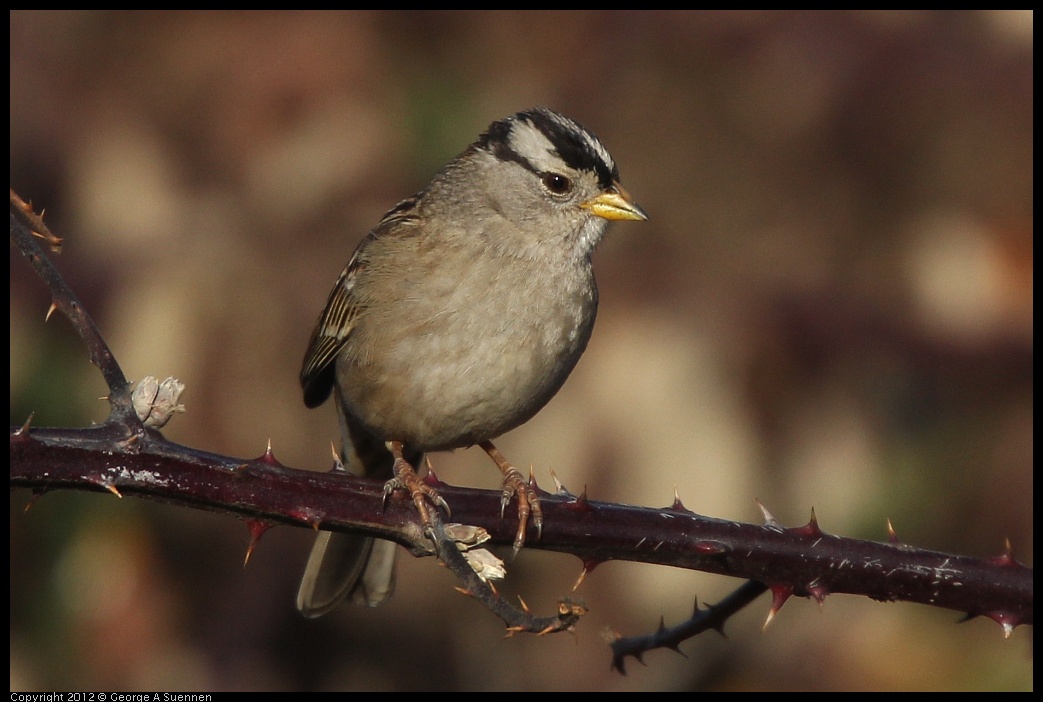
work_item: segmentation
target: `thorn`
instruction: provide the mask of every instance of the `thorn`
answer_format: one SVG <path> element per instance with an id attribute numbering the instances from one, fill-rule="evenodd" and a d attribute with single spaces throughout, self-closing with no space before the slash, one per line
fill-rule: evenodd
<path id="1" fill-rule="evenodd" d="M 1020 566 L 1021 564 L 1015 559 L 1011 542 L 1008 536 L 1005 540 L 1005 544 L 1004 551 L 1001 555 L 987 559 L 988 563 L 1001 566 L 1009 567 Z"/>
<path id="2" fill-rule="evenodd" d="M 812 537 L 822 536 L 823 532 L 819 526 L 816 514 L 814 508 L 812 508 L 809 522 L 803 526 L 791 528 L 788 531 L 795 534 Z"/>
<path id="3" fill-rule="evenodd" d="M 247 548 L 243 564 L 244 569 L 246 567 L 254 550 L 260 539 L 273 525 L 257 519 L 243 519 L 250 533 L 250 541 Z"/>
<path id="4" fill-rule="evenodd" d="M 828 588 L 820 583 L 820 580 L 816 578 L 805 588 L 809 594 L 820 606 L 824 604 L 825 598 L 830 594 Z"/>
<path id="5" fill-rule="evenodd" d="M 665 622 L 663 615 L 661 615 L 659 626 L 657 632 L 657 633 L 661 634 L 662 632 L 666 631 Z"/>
<path id="6" fill-rule="evenodd" d="M 433 487 L 445 486 L 444 482 L 440 480 L 435 472 L 429 456 L 425 455 L 425 461 L 427 469 L 426 473 L 423 479 L 426 484 Z"/>
<path id="7" fill-rule="evenodd" d="M 674 511 L 691 514 L 695 514 L 691 510 L 687 509 L 683 504 L 680 498 L 676 484 L 674 486 L 674 497 L 672 505 L 667 509 Z"/>
<path id="8" fill-rule="evenodd" d="M 778 522 L 761 501 L 757 498 L 754 499 L 761 511 L 765 521 L 765 526 L 777 529 L 781 529 L 781 526 Z"/>
<path id="9" fill-rule="evenodd" d="M 56 303 L 52 302 L 45 316 L 45 323 L 48 322 L 52 315 L 58 308 Z"/>
<path id="10" fill-rule="evenodd" d="M 766 620 L 761 630 L 765 630 L 775 617 L 779 611 L 786 602 L 793 594 L 793 586 L 775 585 L 777 586 L 770 586 L 773 596 L 773 602 Z"/>
<path id="11" fill-rule="evenodd" d="M 97 484 L 99 484 L 118 498 L 122 499 L 123 496 L 113 484 L 109 482 L 101 482 Z"/>
<path id="12" fill-rule="evenodd" d="M 555 494 L 561 496 L 568 497 L 572 497 L 571 493 L 567 489 L 559 479 L 555 472 L 551 469 L 550 471 L 551 476 L 555 484 Z"/>
<path id="13" fill-rule="evenodd" d="M 570 592 L 575 592 L 579 587 L 585 579 L 588 572 L 587 568 L 585 566 L 581 571 L 579 576 L 573 586 Z"/>
<path id="14" fill-rule="evenodd" d="M 1012 615 L 1002 612 L 992 612 L 985 615 L 1002 626 L 1005 639 L 1009 639 L 1013 634 L 1015 628 L 1020 622 Z"/>
<path id="15" fill-rule="evenodd" d="M 19 436 L 19 437 L 27 435 L 28 433 L 35 414 L 34 410 L 29 415 L 21 427 L 14 432 L 15 436 Z"/>
<path id="16" fill-rule="evenodd" d="M 888 535 L 889 543 L 896 545 L 901 543 L 899 538 L 896 532 L 890 519 L 888 517 L 887 522 L 887 531 Z"/>
<path id="17" fill-rule="evenodd" d="M 346 472 L 344 466 L 342 459 L 338 452 L 334 442 L 331 441 L 331 454 L 334 461 L 334 464 L 331 470 L 333 472 Z"/>
<path id="18" fill-rule="evenodd" d="M 476 598 L 476 595 L 468 589 L 455 585 L 453 589 L 462 594 L 469 597 Z"/>
<path id="19" fill-rule="evenodd" d="M 590 505 L 587 494 L 587 487 L 585 484 L 583 491 L 580 495 L 564 505 L 564 508 L 571 511 L 582 512 L 592 512 L 594 508 Z"/>
<path id="20" fill-rule="evenodd" d="M 37 490 L 33 490 L 31 497 L 29 501 L 24 508 L 23 513 L 27 513 L 36 503 L 38 500 L 47 490 L 39 489 Z"/>
<path id="21" fill-rule="evenodd" d="M 524 600 L 520 595 L 518 595 L 518 599 L 520 603 L 522 609 L 526 614 L 530 613 L 530 610 L 527 604 Z"/>
<path id="22" fill-rule="evenodd" d="M 273 466 L 280 466 L 281 464 L 275 457 L 272 448 L 271 438 L 269 437 L 265 453 L 257 459 L 260 462 Z"/>
<path id="23" fill-rule="evenodd" d="M 582 559 L 583 569 L 582 573 L 573 589 L 574 591 L 583 582 L 587 574 L 591 573 L 599 565 L 604 561 L 600 559 L 587 558 L 589 559 Z"/>
<path id="24" fill-rule="evenodd" d="M 704 605 L 704 609 L 700 611 L 697 596 L 694 601 L 693 616 L 700 614 L 700 612 L 712 613 L 716 606 L 714 605 Z M 727 640 L 728 637 L 724 630 L 724 626 L 725 622 L 723 620 L 719 620 L 716 624 L 710 624 L 711 628 Z"/>

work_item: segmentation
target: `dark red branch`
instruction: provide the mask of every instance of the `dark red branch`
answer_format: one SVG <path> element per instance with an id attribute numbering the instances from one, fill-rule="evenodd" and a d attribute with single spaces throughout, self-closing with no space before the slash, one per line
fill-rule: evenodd
<path id="1" fill-rule="evenodd" d="M 929 551 L 898 544 L 849 539 L 822 532 L 815 521 L 801 527 L 761 526 L 705 517 L 672 507 L 656 509 L 584 500 L 570 495 L 541 493 L 545 522 L 540 540 L 532 533 L 525 547 L 571 553 L 591 564 L 608 560 L 629 560 L 701 570 L 791 589 L 793 595 L 822 599 L 832 593 L 857 594 L 884 601 L 910 601 L 992 618 L 1015 626 L 1033 622 L 1032 571 L 1006 555 L 980 559 Z M 27 432 L 11 431 L 11 486 L 41 491 L 58 488 L 104 490 L 274 522 L 341 531 L 363 532 L 399 542 L 416 554 L 431 554 L 433 549 L 423 532 L 408 499 L 393 496 L 382 511 L 382 482 L 333 473 L 320 473 L 290 469 L 266 457 L 244 461 L 168 443 L 155 431 L 128 445 L 125 433 L 110 426 L 74 430 L 36 429 Z M 440 485 L 439 492 L 451 506 L 453 521 L 486 528 L 494 543 L 509 546 L 514 540 L 514 521 L 500 518 L 500 492 Z"/>

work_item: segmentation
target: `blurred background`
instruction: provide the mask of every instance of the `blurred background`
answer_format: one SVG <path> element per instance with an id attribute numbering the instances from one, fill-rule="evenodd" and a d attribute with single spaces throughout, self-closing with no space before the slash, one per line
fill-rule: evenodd
<path id="1" fill-rule="evenodd" d="M 595 256 L 602 308 L 589 349 L 563 390 L 538 416 L 497 443 L 549 489 L 552 469 L 569 489 L 602 500 L 666 507 L 676 491 L 689 509 L 717 517 L 758 523 L 757 497 L 785 524 L 805 523 L 813 506 L 827 532 L 885 541 L 888 517 L 904 542 L 980 558 L 997 555 L 1009 536 L 1019 560 L 1032 565 L 1033 13 L 1029 12 L 136 13 L 15 11 L 11 19 L 11 186 L 39 209 L 66 246 L 55 262 L 96 320 L 129 378 L 176 376 L 186 383 L 186 410 L 164 432 L 173 441 L 232 456 L 257 457 L 269 440 L 287 466 L 327 471 L 337 423 L 331 406 L 306 411 L 296 377 L 309 335 L 331 287 L 358 241 L 386 210 L 418 189 L 492 121 L 537 104 L 560 110 L 598 133 L 651 222 L 615 225 Z M 248 531 L 232 517 L 99 494 L 51 493 L 23 514 L 29 493 L 11 493 L 11 690 L 70 690 L 1017 690 L 1032 690 L 1031 629 L 1021 626 L 1008 642 L 988 619 L 956 625 L 960 613 L 835 595 L 820 606 L 794 599 L 762 634 L 767 596 L 729 623 L 727 639 L 711 634 L 629 664 L 626 678 L 610 670 L 604 632 L 639 635 L 690 616 L 693 600 L 715 602 L 740 583 L 720 576 L 628 563 L 603 563 L 577 592 L 591 609 L 574 636 L 503 638 L 502 624 L 478 604 L 452 591 L 453 579 L 431 559 L 400 558 L 398 593 L 380 609 L 345 606 L 322 620 L 303 620 L 292 603 L 313 534 L 289 527 L 269 531 L 244 570 Z M 106 418 L 105 385 L 64 318 L 43 322 L 50 297 L 23 260 L 11 254 L 11 423 L 20 425 L 33 410 L 37 426 L 83 426 Z M 575 557 L 525 550 L 511 567 L 504 589 L 546 614 L 581 572 Z M 495 489 L 499 473 L 481 451 L 468 450 L 432 457 L 443 481 Z"/>

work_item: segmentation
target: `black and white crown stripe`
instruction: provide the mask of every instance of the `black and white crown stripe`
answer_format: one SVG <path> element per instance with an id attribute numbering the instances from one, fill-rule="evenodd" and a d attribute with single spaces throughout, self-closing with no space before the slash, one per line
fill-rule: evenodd
<path id="1" fill-rule="evenodd" d="M 490 151 L 502 160 L 515 161 L 534 172 L 542 174 L 560 169 L 561 162 L 574 169 L 591 171 L 596 174 L 600 186 L 606 190 L 619 179 L 618 169 L 608 151 L 596 136 L 577 122 L 545 108 L 534 108 L 495 123 L 479 138 L 477 146 Z"/>

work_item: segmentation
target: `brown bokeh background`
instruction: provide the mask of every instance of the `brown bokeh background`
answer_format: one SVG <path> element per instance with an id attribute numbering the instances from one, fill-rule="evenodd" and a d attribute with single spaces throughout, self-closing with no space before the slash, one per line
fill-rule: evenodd
<path id="1" fill-rule="evenodd" d="M 67 244 L 57 264 L 97 320 L 129 378 L 175 375 L 187 384 L 186 408 L 165 431 L 174 441 L 225 454 L 256 457 L 271 438 L 277 457 L 291 466 L 325 471 L 336 430 L 333 409 L 305 410 L 296 378 L 308 335 L 334 280 L 360 238 L 385 210 L 417 189 L 493 120 L 539 103 L 571 115 L 601 136 L 651 222 L 616 225 L 594 258 L 603 300 L 592 344 L 565 388 L 535 419 L 498 442 L 507 456 L 596 499 L 665 507 L 677 491 L 688 508 L 716 517 L 757 522 L 757 497 L 785 524 L 804 523 L 814 505 L 825 530 L 881 540 L 889 517 L 903 539 L 919 546 L 981 557 L 997 554 L 1009 536 L 1021 561 L 1032 564 L 1033 29 L 1031 12 L 155 13 L 11 12 L 11 185 L 36 205 Z M 23 515 L 27 492 L 11 495 L 11 690 L 731 690 L 798 689 L 1031 690 L 1031 629 L 1020 627 L 1009 641 L 987 619 L 956 625 L 959 613 L 836 595 L 820 606 L 794 599 L 762 634 L 767 598 L 730 622 L 727 639 L 709 635 L 630 664 L 626 678 L 611 671 L 603 631 L 638 634 L 688 617 L 694 598 L 714 602 L 739 583 L 719 576 L 626 563 L 602 564 L 578 591 L 592 609 L 574 636 L 503 638 L 499 620 L 452 590 L 453 580 L 431 560 L 402 557 L 395 599 L 374 611 L 345 606 L 329 617 L 307 622 L 293 610 L 294 589 L 312 538 L 306 530 L 275 529 L 242 569 L 248 531 L 234 518 L 99 494 L 49 493 Z M 78 427 L 106 417 L 105 386 L 64 319 L 42 323 L 49 297 L 23 261 L 11 256 L 11 423 Z M 513 563 L 505 589 L 546 613 L 580 573 L 576 558 L 527 550 Z M 495 489 L 498 472 L 478 450 L 434 456 L 440 478 Z"/>

